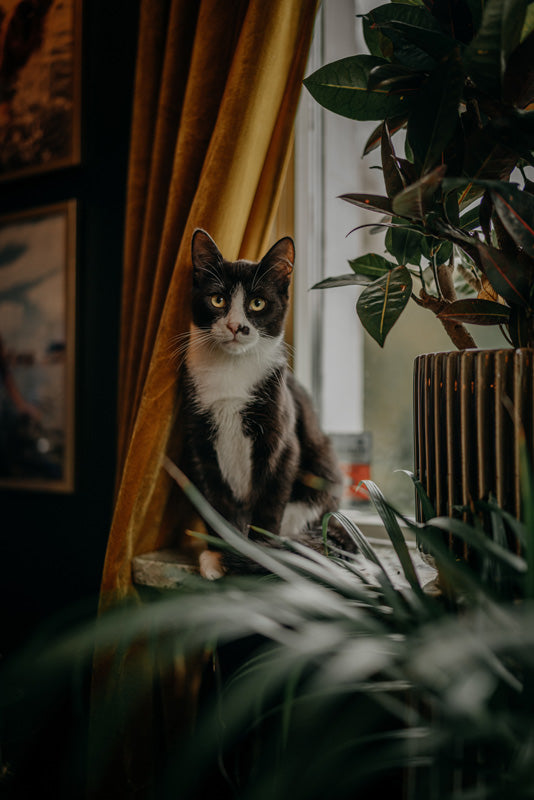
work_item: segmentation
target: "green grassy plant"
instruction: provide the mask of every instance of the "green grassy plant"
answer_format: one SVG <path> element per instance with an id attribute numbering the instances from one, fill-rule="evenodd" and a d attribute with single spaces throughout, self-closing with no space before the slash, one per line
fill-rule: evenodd
<path id="1" fill-rule="evenodd" d="M 354 522 L 338 515 L 359 548 L 356 556 L 330 551 L 325 556 L 290 541 L 258 543 L 245 539 L 215 513 L 182 474 L 175 473 L 185 492 L 227 545 L 266 567 L 265 577 L 231 577 L 212 583 L 191 576 L 181 589 L 107 613 L 94 624 L 84 624 L 38 640 L 3 666 L 0 697 L 3 714 L 2 741 L 12 743 L 15 727 L 21 748 L 48 716 L 57 712 L 58 697 L 69 696 L 73 708 L 81 703 L 96 641 L 99 651 L 143 648 L 133 658 L 114 704 L 107 697 L 96 734 L 100 748 L 98 759 L 103 776 L 116 743 L 106 735 L 106 721 L 120 708 L 132 725 L 153 689 L 153 673 L 144 671 L 144 658 L 156 647 L 163 669 L 208 649 L 215 676 L 193 729 L 160 747 L 160 765 L 151 788 L 140 789 L 140 798 L 203 798 L 214 780 L 224 796 L 256 799 L 269 798 L 347 798 L 383 788 L 392 796 L 417 798 L 531 797 L 534 790 L 534 745 L 532 700 L 534 617 L 527 560 L 479 532 L 477 526 L 456 520 L 430 518 L 420 525 L 398 516 L 372 482 L 367 487 L 398 555 L 400 579 L 383 566 L 379 555 Z M 400 525 L 409 525 L 432 554 L 454 592 L 438 597 L 428 594 L 421 584 Z M 442 532 L 450 529 L 479 550 L 486 568 L 476 572 L 456 558 L 442 543 Z M 87 741 L 82 724 L 69 732 L 59 758 L 72 772 Z M 2 787 L 14 798 L 25 759 L 16 757 L 7 769 Z M 493 505 L 497 528 L 511 526 L 528 540 L 524 526 Z M 68 792 L 83 790 L 73 775 Z"/>

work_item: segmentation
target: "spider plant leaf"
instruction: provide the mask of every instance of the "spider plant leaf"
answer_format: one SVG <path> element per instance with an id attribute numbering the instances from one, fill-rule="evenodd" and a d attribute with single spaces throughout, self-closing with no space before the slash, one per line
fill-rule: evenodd
<path id="1" fill-rule="evenodd" d="M 480 530 L 456 518 L 445 518 L 439 517 L 434 519 L 430 522 L 433 527 L 441 529 L 458 537 L 483 554 L 488 554 L 495 558 L 518 574 L 524 574 L 527 570 L 527 564 L 524 558 L 513 553 L 502 547 L 487 536 Z"/>
<path id="2" fill-rule="evenodd" d="M 313 285 L 310 289 L 320 289 L 333 288 L 354 285 L 360 285 L 364 286 L 372 283 L 373 278 L 363 274 L 356 274 L 355 272 L 334 277 L 328 277 Z"/>
<path id="3" fill-rule="evenodd" d="M 388 63 L 383 59 L 368 55 L 357 55 L 335 61 L 322 67 L 304 80 L 304 85 L 319 104 L 333 112 L 354 120 L 379 120 L 401 116 L 409 101 L 407 96 L 391 94 L 387 89 L 368 89 L 369 72 L 375 67 Z"/>
<path id="4" fill-rule="evenodd" d="M 298 575 L 290 570 L 277 559 L 274 551 L 269 552 L 244 537 L 219 514 L 208 502 L 188 478 L 166 455 L 163 461 L 163 466 L 169 474 L 182 490 L 207 524 L 225 541 L 243 555 L 286 580 L 298 579 Z"/>
<path id="5" fill-rule="evenodd" d="M 369 194 L 348 193 L 340 196 L 340 199 L 362 208 L 366 208 L 375 211 L 393 216 L 394 214 L 391 201 L 388 197 Z"/>
<path id="6" fill-rule="evenodd" d="M 421 587 L 419 579 L 412 560 L 403 534 L 395 514 L 385 499 L 378 486 L 372 480 L 364 480 L 363 483 L 369 493 L 371 499 L 384 525 L 386 531 L 398 556 L 405 578 L 412 589 L 420 598 L 424 596 Z"/>
<path id="7" fill-rule="evenodd" d="M 401 518 L 409 528 L 413 531 L 420 546 L 434 558 L 439 572 L 451 585 L 456 587 L 458 591 L 464 591 L 474 598 L 483 598 L 487 601 L 491 601 L 488 592 L 488 588 L 480 579 L 476 572 L 456 556 L 444 541 L 443 530 L 447 530 L 445 524 L 448 518 L 443 519 L 443 526 L 434 526 L 435 520 L 440 518 L 434 518 L 425 523 L 415 522 L 407 516 L 400 514 Z"/>
<path id="8" fill-rule="evenodd" d="M 423 514 L 423 520 L 426 522 L 436 516 L 435 508 L 426 491 L 420 479 L 416 477 L 414 473 L 408 470 L 395 470 L 397 471 L 406 474 L 411 480 L 414 485 L 419 501 L 420 501 Z"/>
<path id="9" fill-rule="evenodd" d="M 332 518 L 337 520 L 347 532 L 356 546 L 366 558 L 380 568 L 383 573 L 387 576 L 387 572 L 374 549 L 367 538 L 353 521 L 345 515 L 340 512 L 330 512 L 323 516 L 323 526 L 328 525 L 328 521 Z"/>
<path id="10" fill-rule="evenodd" d="M 336 519 L 342 525 L 364 557 L 373 565 L 377 568 L 376 575 L 383 592 L 385 600 L 400 618 L 406 617 L 406 608 L 400 592 L 396 589 L 388 572 L 374 549 L 368 540 L 353 521 L 340 512 L 330 512 L 323 517 L 323 525 L 327 524 L 327 521 L 332 518 Z"/>
<path id="11" fill-rule="evenodd" d="M 523 267 L 514 259 L 495 248 L 478 241 L 477 246 L 482 268 L 496 292 L 511 305 L 516 305 L 528 307 L 530 300 L 530 287 L 528 277 Z"/>
<path id="12" fill-rule="evenodd" d="M 534 197 L 510 185 L 502 190 L 491 189 L 490 193 L 498 215 L 506 229 L 516 244 L 530 257 L 534 259 Z"/>
<path id="13" fill-rule="evenodd" d="M 406 306 L 410 297 L 412 289 L 412 279 L 408 270 L 403 265 L 395 268 L 362 290 L 356 306 L 358 315 L 365 329 L 375 340 L 382 347 L 389 332 Z"/>
<path id="14" fill-rule="evenodd" d="M 502 325 L 508 322 L 510 314 L 510 309 L 503 304 L 488 300 L 478 299 L 466 299 L 455 301 L 446 306 L 444 310 L 437 315 L 439 319 L 487 326 L 494 325 Z"/>

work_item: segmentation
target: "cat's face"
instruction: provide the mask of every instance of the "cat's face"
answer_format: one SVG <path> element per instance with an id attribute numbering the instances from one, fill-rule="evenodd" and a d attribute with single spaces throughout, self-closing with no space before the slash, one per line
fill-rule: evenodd
<path id="1" fill-rule="evenodd" d="M 207 341 L 229 354 L 240 355 L 254 349 L 261 341 L 279 339 L 283 332 L 288 303 L 288 291 L 294 259 L 294 248 L 292 240 L 286 236 L 273 246 L 260 262 L 240 261 L 232 262 L 226 261 L 209 235 L 201 229 L 194 232 L 192 243 L 193 277 L 192 310 L 193 325 L 205 335 Z"/>

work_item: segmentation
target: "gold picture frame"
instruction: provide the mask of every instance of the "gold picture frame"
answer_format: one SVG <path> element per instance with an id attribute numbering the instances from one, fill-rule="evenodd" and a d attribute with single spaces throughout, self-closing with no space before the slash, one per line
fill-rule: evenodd
<path id="1" fill-rule="evenodd" d="M 76 200 L 69 201 L 0 217 L 0 488 L 71 493 L 74 489 L 75 406 L 76 204 Z"/>
<path id="2" fill-rule="evenodd" d="M 36 2 L 21 2 L 17 0 L 0 0 L 0 182 L 78 164 L 81 158 L 81 92 L 82 0 L 40 0 Z"/>

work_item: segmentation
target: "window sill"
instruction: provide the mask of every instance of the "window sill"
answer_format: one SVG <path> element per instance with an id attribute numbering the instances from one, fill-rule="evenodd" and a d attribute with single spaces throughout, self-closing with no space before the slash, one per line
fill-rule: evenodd
<path id="1" fill-rule="evenodd" d="M 198 564 L 178 549 L 169 548 L 137 556 L 132 561 L 132 577 L 135 585 L 157 589 L 175 589 L 180 587 L 188 576 L 194 574 L 198 575 Z M 343 512 L 355 522 L 369 541 L 394 584 L 400 588 L 407 585 L 397 556 L 386 533 L 377 516 L 371 513 L 367 514 L 352 510 Z M 422 586 L 431 584 L 437 576 L 434 569 L 422 561 L 413 536 L 409 531 L 403 529 L 409 550 Z"/>

